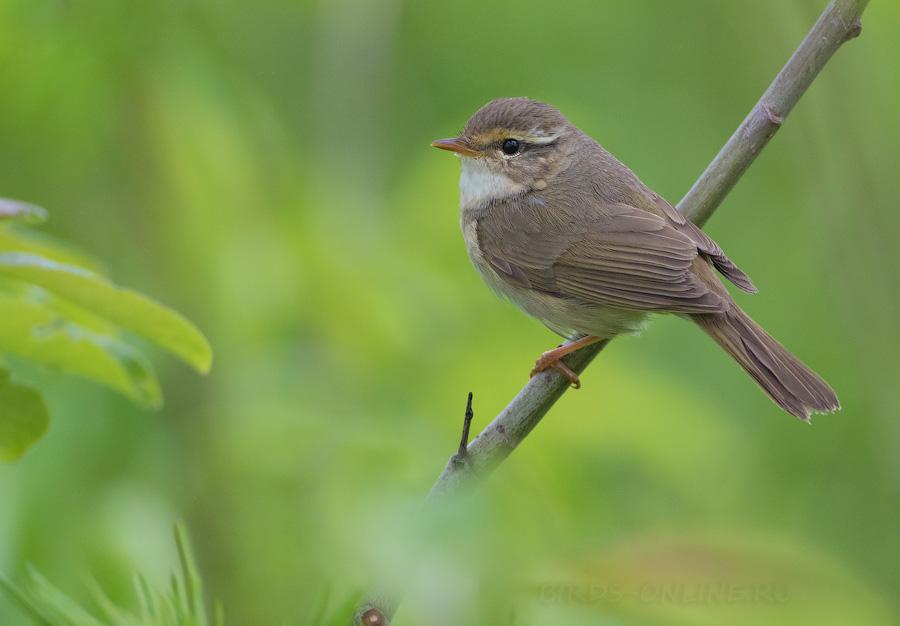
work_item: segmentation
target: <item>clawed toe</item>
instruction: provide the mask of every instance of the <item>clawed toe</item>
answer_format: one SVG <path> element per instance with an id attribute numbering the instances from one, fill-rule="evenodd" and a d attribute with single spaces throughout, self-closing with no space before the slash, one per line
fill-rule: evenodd
<path id="1" fill-rule="evenodd" d="M 531 377 L 545 370 L 549 367 L 554 369 L 567 378 L 572 386 L 577 389 L 581 387 L 579 377 L 573 371 L 560 361 L 562 357 L 583 347 L 602 340 L 599 336 L 585 336 L 571 343 L 560 346 L 555 349 L 544 353 L 537 360 L 535 366 L 531 371 Z"/>
<path id="2" fill-rule="evenodd" d="M 559 357 L 552 354 L 552 351 L 544 354 L 536 361 L 535 367 L 531 371 L 531 377 L 550 368 L 554 369 L 567 378 L 572 386 L 577 390 L 581 386 L 579 377 L 573 371 L 560 361 Z"/>

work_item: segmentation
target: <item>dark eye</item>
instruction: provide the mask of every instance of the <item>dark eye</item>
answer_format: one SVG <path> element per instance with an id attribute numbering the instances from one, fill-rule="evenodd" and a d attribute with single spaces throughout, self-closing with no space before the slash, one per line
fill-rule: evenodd
<path id="1" fill-rule="evenodd" d="M 508 138 L 503 141 L 502 146 L 502 151 L 507 155 L 513 155 L 520 151 L 520 143 L 517 139 Z"/>

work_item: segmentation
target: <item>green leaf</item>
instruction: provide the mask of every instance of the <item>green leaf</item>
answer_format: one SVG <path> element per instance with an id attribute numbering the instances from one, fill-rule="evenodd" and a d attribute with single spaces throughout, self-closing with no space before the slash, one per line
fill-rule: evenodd
<path id="1" fill-rule="evenodd" d="M 0 588 L 37 626 L 209 626 L 210 622 L 203 608 L 202 586 L 186 536 L 185 530 L 180 525 L 176 527 L 176 540 L 182 565 L 181 579 L 173 572 L 172 590 L 166 591 L 151 587 L 141 575 L 137 574 L 137 593 L 141 608 L 140 614 L 136 615 L 115 605 L 92 579 L 88 582 L 96 602 L 105 614 L 105 620 L 99 620 L 89 613 L 77 603 L 55 587 L 33 568 L 29 568 L 28 575 L 22 587 L 17 586 L 0 576 Z M 224 618 L 221 605 L 217 605 L 214 626 L 223 626 Z M 190 594 L 186 604 L 184 594 Z"/>
<path id="2" fill-rule="evenodd" d="M 32 283 L 95 313 L 124 329 L 131 331 L 167 349 L 201 372 L 206 373 L 211 366 L 212 352 L 209 343 L 200 331 L 188 320 L 176 312 L 135 291 L 119 287 L 103 277 L 83 268 L 50 260 L 33 253 L 0 253 L 0 275 Z"/>
<path id="3" fill-rule="evenodd" d="M 106 274 L 106 270 L 103 264 L 89 255 L 60 240 L 42 233 L 36 232 L 15 223 L 5 223 L 0 220 L 0 252 L 25 252 L 39 255 L 52 260 L 82 267 L 100 274 Z"/>
<path id="4" fill-rule="evenodd" d="M 11 582 L 0 574 L 0 591 L 3 591 L 9 599 L 13 601 L 25 615 L 29 617 L 33 622 L 39 626 L 54 626 L 43 609 L 34 603 L 25 591 L 21 590 Z"/>
<path id="5" fill-rule="evenodd" d="M 4 590 L 13 597 L 32 619 L 39 615 L 38 624 L 51 624 L 55 626 L 106 626 L 56 587 L 33 568 L 29 567 L 29 580 L 25 590 L 17 589 L 7 582 L 4 586 Z"/>
<path id="6" fill-rule="evenodd" d="M 91 330 L 62 316 L 53 309 L 53 303 L 41 289 L 32 286 L 23 294 L 11 294 L 0 290 L 0 352 L 33 360 L 63 372 L 82 376 L 99 382 L 120 392 L 144 406 L 155 408 L 162 404 L 162 395 L 154 373 L 146 358 L 137 350 L 113 336 Z"/>
<path id="7" fill-rule="evenodd" d="M 186 602 L 183 609 L 186 614 L 194 617 L 199 624 L 208 624 L 202 590 L 202 583 L 189 542 L 186 529 L 183 524 L 176 524 L 174 528 L 175 537 L 181 568 L 182 596 Z"/>
<path id="8" fill-rule="evenodd" d="M 30 223 L 46 221 L 47 214 L 45 209 L 37 206 L 22 202 L 4 198 L 0 198 L 0 220 L 11 219 Z"/>
<path id="9" fill-rule="evenodd" d="M 49 421 L 49 414 L 39 392 L 29 387 L 12 383 L 10 379 L 10 373 L 4 369 L 0 369 L 0 461 L 11 462 L 19 459 L 26 450 L 45 434 Z"/>

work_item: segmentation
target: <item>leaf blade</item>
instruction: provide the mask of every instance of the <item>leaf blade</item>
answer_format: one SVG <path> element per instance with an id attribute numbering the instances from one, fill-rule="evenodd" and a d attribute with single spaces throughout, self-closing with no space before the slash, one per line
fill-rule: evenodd
<path id="1" fill-rule="evenodd" d="M 0 327 L 0 352 L 32 360 L 59 371 L 84 377 L 106 385 L 148 408 L 158 408 L 162 403 L 162 394 L 153 369 L 145 357 L 137 350 L 112 336 L 93 331 L 61 316 L 40 298 L 7 294 L 0 291 L 0 318 L 4 319 Z"/>
<path id="2" fill-rule="evenodd" d="M 10 372 L 0 368 L 0 462 L 12 462 L 17 460 L 36 442 L 46 433 L 49 423 L 49 412 L 39 392 L 27 386 L 12 383 Z"/>
<path id="3" fill-rule="evenodd" d="M 63 263 L 79 266 L 102 275 L 107 275 L 107 269 L 100 261 L 68 244 L 53 237 L 28 228 L 19 224 L 0 221 L 0 252 L 24 252 L 34 254 Z"/>
<path id="4" fill-rule="evenodd" d="M 47 216 L 46 210 L 38 206 L 23 202 L 5 198 L 0 198 L 0 220 L 9 219 L 29 223 L 42 222 L 46 220 Z"/>
<path id="5" fill-rule="evenodd" d="M 83 268 L 51 260 L 34 254 L 17 252 L 0 253 L 0 275 L 37 285 L 101 316 L 120 327 L 143 337 L 163 347 L 202 373 L 209 372 L 212 360 L 212 351 L 209 342 L 196 326 L 179 313 L 138 292 L 118 286 L 101 276 Z"/>

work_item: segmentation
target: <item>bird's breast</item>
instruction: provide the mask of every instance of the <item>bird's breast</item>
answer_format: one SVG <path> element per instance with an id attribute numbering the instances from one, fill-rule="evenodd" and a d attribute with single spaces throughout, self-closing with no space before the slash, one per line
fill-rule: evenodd
<path id="1" fill-rule="evenodd" d="M 478 235 L 478 218 L 470 211 L 464 209 L 461 211 L 460 220 L 460 225 L 466 247 L 472 264 L 487 284 L 496 291 L 500 288 L 499 279 L 485 260 L 480 245 Z"/>

